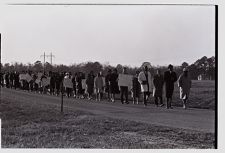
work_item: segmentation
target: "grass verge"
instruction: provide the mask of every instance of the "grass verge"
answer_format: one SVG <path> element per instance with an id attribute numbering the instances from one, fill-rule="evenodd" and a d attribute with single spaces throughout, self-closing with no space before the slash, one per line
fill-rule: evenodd
<path id="1" fill-rule="evenodd" d="M 16 101 L 8 101 L 5 99 L 1 99 L 0 108 L 0 117 L 2 120 L 2 148 L 94 148 L 135 149 L 144 149 L 148 148 L 152 149 L 175 148 L 214 148 L 214 133 L 206 133 L 195 131 L 153 125 L 118 119 L 114 119 L 107 117 L 96 115 L 81 111 L 73 111 L 69 109 L 65 109 L 65 113 L 60 113 L 60 108 L 52 105 L 39 105 L 31 103 L 30 104 L 24 103 L 19 103 Z"/>

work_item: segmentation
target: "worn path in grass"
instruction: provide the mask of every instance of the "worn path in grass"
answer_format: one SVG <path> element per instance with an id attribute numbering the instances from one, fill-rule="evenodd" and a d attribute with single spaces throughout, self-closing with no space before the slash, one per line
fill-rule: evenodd
<path id="1" fill-rule="evenodd" d="M 168 110 L 164 108 L 158 107 L 153 106 L 155 105 L 149 105 L 145 108 L 142 104 L 137 105 L 129 104 L 121 104 L 118 100 L 114 103 L 107 102 L 105 101 L 97 102 L 93 100 L 92 101 L 69 98 L 64 97 L 64 107 L 70 108 L 74 110 L 81 110 L 90 112 L 99 115 L 110 117 L 135 121 L 151 124 L 171 127 L 188 129 L 206 132 L 214 133 L 215 111 L 211 110 L 203 109 L 190 109 L 184 110 L 181 108 L 176 107 Z M 59 106 L 61 103 L 61 98 L 56 96 L 44 95 L 16 90 L 7 89 L 2 87 L 1 92 L 1 98 L 14 101 L 21 102 L 30 103 L 31 106 L 33 103 L 44 104 L 51 104 Z M 60 106 L 58 110 L 60 111 Z"/>

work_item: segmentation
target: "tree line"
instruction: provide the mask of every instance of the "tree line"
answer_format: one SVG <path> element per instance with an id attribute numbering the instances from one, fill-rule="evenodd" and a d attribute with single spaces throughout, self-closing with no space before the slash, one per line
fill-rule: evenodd
<path id="1" fill-rule="evenodd" d="M 97 73 L 101 71 L 105 76 L 108 70 L 108 69 L 112 69 L 116 68 L 118 70 L 118 74 L 122 72 L 123 67 L 127 67 L 127 70 L 128 74 L 136 75 L 135 74 L 138 69 L 140 71 L 142 66 L 138 67 L 133 67 L 125 65 L 118 64 L 117 66 L 113 66 L 109 64 L 104 64 L 97 62 L 85 62 L 77 64 L 67 65 L 60 64 L 58 65 L 51 65 L 51 64 L 47 62 L 43 65 L 44 64 L 40 61 L 35 61 L 37 62 L 25 64 L 16 62 L 14 63 L 8 63 L 2 64 L 1 62 L 1 72 L 3 73 L 8 71 L 11 72 L 16 71 L 20 72 L 25 71 L 32 71 L 37 72 L 45 70 L 47 72 L 51 71 L 56 72 L 72 72 L 70 73 L 81 72 L 87 74 L 91 71 L 93 71 Z M 181 74 L 184 67 L 188 67 L 190 76 L 192 80 L 197 80 L 199 75 L 203 75 L 205 79 L 215 80 L 215 57 L 213 56 L 209 58 L 205 56 L 190 64 L 186 63 L 188 62 L 184 62 L 180 65 L 174 65 L 174 70 L 177 74 Z M 154 74 L 156 69 L 160 69 L 163 73 L 167 70 L 167 66 L 152 66 L 150 69 L 151 73 Z M 146 63 L 150 64 L 149 62 L 145 62 L 141 65 L 147 64 Z M 168 65 L 170 64 L 169 62 Z"/>

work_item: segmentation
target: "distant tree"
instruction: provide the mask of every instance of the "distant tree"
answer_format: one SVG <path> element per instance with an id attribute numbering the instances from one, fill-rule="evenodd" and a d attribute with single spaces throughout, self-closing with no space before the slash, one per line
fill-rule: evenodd
<path id="1" fill-rule="evenodd" d="M 192 79 L 197 80 L 198 78 L 199 73 L 198 70 L 197 66 L 195 64 L 191 64 L 189 67 L 189 74 L 191 78 Z"/>
<path id="2" fill-rule="evenodd" d="M 46 72 L 50 71 L 63 72 L 70 72 L 74 73 L 79 71 L 84 73 L 87 75 L 90 71 L 94 71 L 95 75 L 100 71 L 102 71 L 104 76 L 105 75 L 106 75 L 108 70 L 111 69 L 117 68 L 118 72 L 121 73 L 123 68 L 123 65 L 119 64 L 115 67 L 116 66 L 112 66 L 108 63 L 100 64 L 102 63 L 96 62 L 85 62 L 68 66 L 62 64 L 60 65 L 51 65 L 50 63 L 46 62 L 45 66 L 46 70 Z M 204 56 L 192 64 L 189 65 L 188 63 L 184 62 L 179 66 L 174 66 L 174 70 L 178 75 L 182 72 L 182 68 L 188 66 L 191 78 L 192 79 L 197 79 L 198 75 L 202 74 L 207 77 L 213 79 L 215 79 L 215 57 L 208 58 Z M 32 64 L 28 63 L 29 64 L 25 64 L 16 62 L 15 63 L 10 65 L 9 63 L 1 64 L 1 71 L 15 71 L 15 70 L 19 72 L 28 70 L 28 69 L 36 72 L 41 71 L 43 70 L 43 66 L 41 62 L 42 61 L 36 61 Z M 137 70 L 141 71 L 141 68 L 146 65 L 150 68 L 150 72 L 154 75 L 156 69 L 159 68 L 163 74 L 167 70 L 167 66 L 158 66 L 156 67 L 152 66 L 150 62 L 143 62 L 141 66 L 141 67 L 138 67 L 124 66 L 128 68 L 127 69 L 128 74 L 134 75 Z"/>
<path id="3" fill-rule="evenodd" d="M 53 67 L 49 62 L 46 62 L 45 65 L 45 71 L 47 72 L 52 71 Z"/>
<path id="4" fill-rule="evenodd" d="M 57 72 L 69 72 L 70 70 L 68 66 L 61 64 L 56 66 Z"/>
<path id="5" fill-rule="evenodd" d="M 108 72 L 109 69 L 114 70 L 112 69 L 116 68 L 110 65 L 108 64 L 110 63 L 107 63 L 103 64 L 103 75 L 106 76 Z"/>
<path id="6" fill-rule="evenodd" d="M 28 63 L 27 66 L 27 70 L 32 71 L 34 71 L 34 68 L 32 64 L 30 63 Z"/>
<path id="7" fill-rule="evenodd" d="M 4 71 L 10 71 L 10 64 L 9 63 L 5 63 L 4 66 Z"/>
<path id="8" fill-rule="evenodd" d="M 93 65 L 93 71 L 97 72 L 97 73 L 103 70 L 103 66 L 98 62 L 94 62 Z"/>

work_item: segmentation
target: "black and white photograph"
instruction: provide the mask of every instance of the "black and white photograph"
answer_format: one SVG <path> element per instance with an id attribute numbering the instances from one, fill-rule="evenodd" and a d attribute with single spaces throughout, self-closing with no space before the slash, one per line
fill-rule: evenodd
<path id="1" fill-rule="evenodd" d="M 214 4 L 172 4 L 162 3 L 158 4 L 144 3 L 60 3 L 36 2 L 4 1 L 0 8 L 0 47 L 1 55 L 0 88 L 1 150 L 8 149 L 60 149 L 177 149 L 217 149 L 218 134 L 217 127 L 218 104 L 217 93 L 217 65 L 218 61 L 217 34 L 217 20 L 218 6 Z"/>

